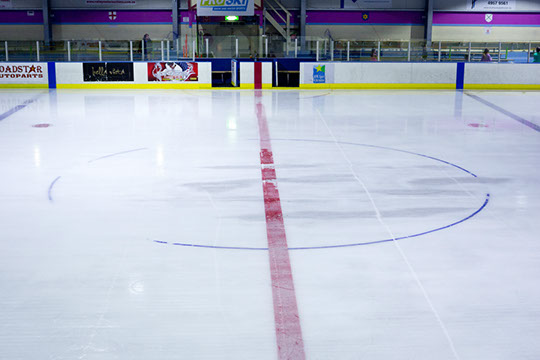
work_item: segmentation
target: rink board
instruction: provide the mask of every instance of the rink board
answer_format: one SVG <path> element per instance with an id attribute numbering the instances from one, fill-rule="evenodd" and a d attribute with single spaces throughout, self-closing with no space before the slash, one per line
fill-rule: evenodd
<path id="1" fill-rule="evenodd" d="M 382 63 L 378 62 L 366 63 L 313 62 L 300 64 L 300 88 L 305 89 L 460 89 L 460 79 L 464 89 L 489 90 L 493 89 L 508 90 L 540 90 L 540 67 L 530 64 L 467 63 Z M 461 64 L 463 71 L 458 70 Z"/>
<path id="2" fill-rule="evenodd" d="M 465 63 L 385 63 L 377 62 L 361 63 L 339 62 L 308 62 L 300 64 L 300 88 L 305 89 L 435 89 L 496 90 L 540 90 L 540 67 L 535 64 Z M 84 72 L 85 63 L 77 62 L 33 62 L 23 63 L 8 62 L 0 64 L 0 88 L 49 88 L 90 89 L 207 89 L 212 88 L 212 62 L 193 62 L 197 67 L 197 79 L 193 81 L 150 81 L 148 62 L 105 63 L 102 64 L 123 64 L 132 70 L 132 77 L 127 81 L 110 80 L 104 81 L 89 81 Z M 239 69 L 240 89 L 255 89 L 255 74 L 253 62 L 241 62 Z M 273 67 L 271 62 L 261 62 L 262 80 L 261 88 L 266 89 L 272 88 Z"/>
<path id="3" fill-rule="evenodd" d="M 133 64 L 133 81 L 104 81 L 100 82 L 84 81 L 83 63 L 56 63 L 56 78 L 57 88 L 66 88 L 75 89 L 79 88 L 100 89 L 167 89 L 175 88 L 182 89 L 200 89 L 211 88 L 211 63 L 205 62 L 197 63 L 198 69 L 198 81 L 150 81 L 148 71 L 148 63 L 143 62 L 139 63 L 137 62 Z"/>

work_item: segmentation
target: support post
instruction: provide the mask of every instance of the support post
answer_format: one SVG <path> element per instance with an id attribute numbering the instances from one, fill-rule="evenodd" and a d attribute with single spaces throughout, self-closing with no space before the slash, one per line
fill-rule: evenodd
<path id="1" fill-rule="evenodd" d="M 165 41 L 161 40 L 161 61 L 164 61 L 164 42 Z"/>
<path id="2" fill-rule="evenodd" d="M 275 79 L 276 87 L 280 86 L 278 84 L 278 78 L 279 80 L 278 73 L 278 63 L 277 61 L 273 62 L 275 63 Z"/>
<path id="3" fill-rule="evenodd" d="M 206 58 L 209 58 L 209 39 L 207 38 L 205 38 L 206 55 Z"/>
<path id="4" fill-rule="evenodd" d="M 196 42 L 194 39 L 192 42 L 192 61 L 195 62 L 196 54 Z"/>
<path id="5" fill-rule="evenodd" d="M 467 62 L 471 62 L 472 48 L 472 44 L 473 43 L 469 42 L 468 47 L 468 58 Z"/>
<path id="6" fill-rule="evenodd" d="M 433 16 L 434 0 L 427 0 L 426 3 L 426 15 L 425 34 L 426 46 L 427 48 L 431 48 L 432 44 L 432 36 L 433 20 Z"/>
<path id="7" fill-rule="evenodd" d="M 350 60 L 350 41 L 348 41 L 347 44 L 347 62 L 351 61 Z"/>
<path id="8" fill-rule="evenodd" d="M 377 59 L 378 63 L 380 61 L 381 53 L 381 43 L 382 42 L 378 41 L 377 54 Z"/>
<path id="9" fill-rule="evenodd" d="M 176 45 L 177 59 L 181 58 L 180 57 L 180 45 L 179 38 L 177 38 L 176 41 Z"/>
<path id="10" fill-rule="evenodd" d="M 129 49 L 130 53 L 130 61 L 133 62 L 133 42 L 131 40 L 129 41 L 130 51 Z"/>
<path id="11" fill-rule="evenodd" d="M 442 43 L 443 42 L 439 41 L 438 50 L 438 62 L 441 62 L 441 57 Z"/>
<path id="12" fill-rule="evenodd" d="M 102 44 L 101 39 L 99 42 L 98 40 L 99 56 L 99 60 L 101 63 L 102 59 Z"/>
<path id="13" fill-rule="evenodd" d="M 8 45 L 8 41 L 6 40 L 4 44 L 5 46 L 5 55 L 6 61 L 9 61 L 9 56 Z M 530 48 L 530 43 L 529 45 L 529 50 Z"/>
<path id="14" fill-rule="evenodd" d="M 409 41 L 408 40 L 407 56 L 407 61 L 410 62 L 411 60 L 411 42 Z"/>
<path id="15" fill-rule="evenodd" d="M 530 41 L 528 45 L 527 58 L 527 63 L 531 62 L 530 61 L 531 50 L 532 50 L 531 44 Z M 6 42 L 6 60 L 7 58 L 7 40 Z"/>
<path id="16" fill-rule="evenodd" d="M 46 46 L 48 46 L 52 40 L 52 28 L 50 22 L 50 0 L 42 0 L 43 23 L 43 31 L 44 37 L 43 39 Z"/>
<path id="17" fill-rule="evenodd" d="M 235 39 L 236 49 L 236 56 L 235 56 L 238 60 L 239 56 L 239 39 L 237 38 Z"/>
<path id="18" fill-rule="evenodd" d="M 178 30 L 179 32 L 179 17 L 178 8 L 179 10 L 178 0 L 172 0 L 172 5 L 171 3 L 172 9 L 172 27 L 173 27 L 172 31 L 173 37 L 173 41 L 177 39 L 178 39 L 179 35 Z"/>
<path id="19" fill-rule="evenodd" d="M 319 59 L 319 40 L 317 40 L 316 43 L 316 60 L 318 63 Z"/>
<path id="20" fill-rule="evenodd" d="M 166 47 L 167 61 L 170 61 L 170 43 L 168 39 L 166 42 Z"/>
<path id="21" fill-rule="evenodd" d="M 501 58 L 502 44 L 503 43 L 499 42 L 498 53 L 498 62 L 501 62 Z"/>
<path id="22" fill-rule="evenodd" d="M 68 57 L 68 62 L 71 62 L 71 42 L 69 41 L 67 41 L 67 45 Z"/>
<path id="23" fill-rule="evenodd" d="M 263 14 L 260 14 L 259 17 L 259 21 L 258 34 L 259 32 L 258 41 L 258 57 L 261 58 L 263 57 L 263 42 L 264 28 L 264 24 L 263 20 L 264 18 Z"/>
<path id="24" fill-rule="evenodd" d="M 307 4 L 307 0 L 300 0 L 300 26 L 301 46 L 301 50 L 304 51 L 306 50 L 306 30 Z"/>
<path id="25" fill-rule="evenodd" d="M 330 55 L 331 61 L 334 61 L 334 41 L 332 40 L 330 40 L 330 49 L 331 57 Z"/>
<path id="26" fill-rule="evenodd" d="M 144 40 L 142 41 L 141 42 L 141 60 L 144 61 L 145 61 L 145 44 Z"/>
<path id="27" fill-rule="evenodd" d="M 40 48 L 39 41 L 36 41 L 36 50 L 37 60 L 39 63 L 40 59 L 40 51 L 39 46 Z"/>
<path id="28" fill-rule="evenodd" d="M 265 56 L 267 59 L 269 55 L 268 50 L 268 37 L 265 37 Z"/>
<path id="29" fill-rule="evenodd" d="M 299 39 L 295 38 L 295 58 L 299 57 L 298 56 L 298 40 Z"/>

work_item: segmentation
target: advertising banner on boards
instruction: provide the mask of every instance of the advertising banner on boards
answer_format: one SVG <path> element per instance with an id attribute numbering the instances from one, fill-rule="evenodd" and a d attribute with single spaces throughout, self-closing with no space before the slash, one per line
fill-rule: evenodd
<path id="1" fill-rule="evenodd" d="M 342 8 L 351 9 L 358 9 L 362 10 L 367 9 L 392 8 L 392 0 L 342 0 Z"/>
<path id="2" fill-rule="evenodd" d="M 170 82 L 198 82 L 198 64 L 191 62 L 159 62 L 157 63 L 148 63 L 148 81 L 155 82 L 153 81 Z"/>
<path id="3" fill-rule="evenodd" d="M 10 62 L 6 63 L 0 63 L 0 83 L 17 84 L 48 84 L 48 72 L 47 63 L 13 63 Z"/>
<path id="4" fill-rule="evenodd" d="M 304 66 L 304 75 L 303 84 L 330 84 L 334 83 L 334 64 L 328 63 L 306 63 L 301 65 Z"/>
<path id="5" fill-rule="evenodd" d="M 133 68 L 133 63 L 83 63 L 83 80 L 86 82 L 111 82 L 124 81 L 129 82 L 134 81 Z"/>
<path id="6" fill-rule="evenodd" d="M 197 16 L 225 16 L 229 15 L 246 16 L 254 16 L 254 0 L 197 0 Z"/>
<path id="7" fill-rule="evenodd" d="M 467 9 L 471 11 L 494 11 L 501 10 L 499 11 L 512 10 L 516 9 L 516 0 L 467 0 L 468 4 Z"/>

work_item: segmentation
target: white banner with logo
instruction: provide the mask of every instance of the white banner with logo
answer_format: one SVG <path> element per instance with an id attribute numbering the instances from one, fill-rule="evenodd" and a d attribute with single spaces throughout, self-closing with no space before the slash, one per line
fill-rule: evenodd
<path id="1" fill-rule="evenodd" d="M 16 63 L 8 62 L 6 63 L 0 63 L 0 84 L 48 84 L 48 72 L 47 63 Z"/>
<path id="2" fill-rule="evenodd" d="M 0 8 L 12 8 L 12 1 L 10 0 L 0 0 Z"/>
<path id="3" fill-rule="evenodd" d="M 230 15 L 245 16 L 254 16 L 254 0 L 197 0 L 197 16 L 226 16 Z"/>
<path id="4" fill-rule="evenodd" d="M 342 8 L 353 9 L 358 9 L 362 10 L 367 9 L 388 8 L 392 8 L 392 0 L 344 0 L 342 4 L 344 4 Z"/>
<path id="5" fill-rule="evenodd" d="M 468 4 L 467 9 L 470 11 L 495 11 L 499 10 L 501 11 L 512 10 L 516 10 L 516 0 L 467 0 Z"/>

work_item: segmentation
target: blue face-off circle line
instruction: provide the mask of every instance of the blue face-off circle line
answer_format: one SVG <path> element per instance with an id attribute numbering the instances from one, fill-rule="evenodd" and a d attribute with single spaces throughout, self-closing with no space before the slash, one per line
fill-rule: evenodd
<path id="1" fill-rule="evenodd" d="M 337 245 L 332 245 L 308 247 L 289 247 L 288 250 L 315 250 L 341 248 L 361 246 L 372 245 L 418 237 L 451 228 L 472 218 L 481 212 L 488 205 L 491 194 L 487 193 L 484 201 L 480 208 L 464 218 L 451 224 L 419 233 L 415 234 L 388 239 L 357 243 Z M 368 144 L 345 142 L 339 142 L 326 140 L 294 139 L 279 139 L 272 139 L 272 141 L 286 141 L 309 142 L 329 143 L 333 144 L 337 143 L 345 145 L 360 146 L 371 148 L 387 150 L 414 155 L 437 161 L 454 167 L 478 179 L 476 174 L 462 167 L 447 161 L 438 158 L 410 151 Z M 199 248 L 226 250 L 268 251 L 268 248 L 241 247 L 225 246 L 207 245 L 180 243 L 170 243 L 165 241 L 153 240 L 154 243 L 177 246 Z"/>
<path id="2" fill-rule="evenodd" d="M 291 250 L 313 250 L 337 248 L 372 245 L 377 244 L 407 239 L 421 236 L 446 229 L 457 225 L 470 219 L 482 211 L 489 204 L 490 194 L 488 193 L 482 206 L 474 212 L 466 217 L 460 220 L 448 225 L 420 233 L 389 239 L 379 240 L 367 242 L 337 245 L 330 245 L 311 247 L 293 247 L 287 249 Z M 397 149 L 381 146 L 366 144 L 347 142 L 338 142 L 339 144 L 357 146 L 394 151 L 419 156 L 440 162 L 454 167 L 476 178 L 479 176 L 466 169 L 450 162 L 430 156 L 405 150 Z M 179 243 L 172 243 L 156 240 L 152 241 L 161 244 L 170 244 L 175 246 L 216 249 L 233 250 L 267 251 L 269 248 L 240 247 L 228 246 L 221 246 Z M 139 148 L 128 150 L 107 155 L 87 161 L 90 163 L 104 159 L 139 151 L 148 150 L 148 148 Z M 273 141 L 286 141 L 309 142 L 313 142 L 335 144 L 335 141 L 302 139 L 273 139 Z M 50 202 L 53 202 L 52 194 L 53 186 L 61 179 L 60 175 L 51 182 L 48 191 L 48 198 Z"/>
<path id="3" fill-rule="evenodd" d="M 148 150 L 148 148 L 136 148 L 138 149 L 133 149 L 110 154 L 103 156 L 87 161 L 88 164 L 101 160 L 117 156 L 131 153 L 141 151 Z M 58 176 L 53 180 L 49 186 L 48 191 L 48 198 L 50 203 L 54 202 L 54 200 L 52 196 L 53 189 L 55 185 L 62 177 L 63 176 Z"/>

